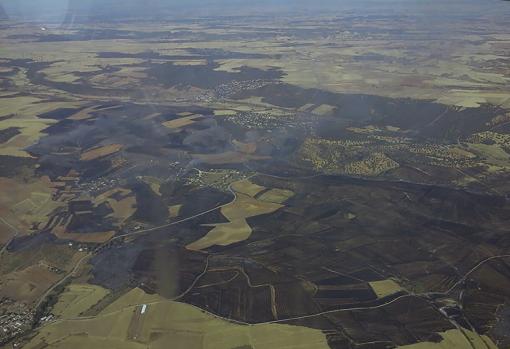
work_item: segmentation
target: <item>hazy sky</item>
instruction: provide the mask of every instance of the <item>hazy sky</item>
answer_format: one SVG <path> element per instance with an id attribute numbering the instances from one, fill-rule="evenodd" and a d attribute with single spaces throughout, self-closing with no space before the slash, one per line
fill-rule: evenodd
<path id="1" fill-rule="evenodd" d="M 123 18 L 137 16 L 175 16 L 234 15 L 238 14 L 290 12 L 295 11 L 304 12 L 308 11 L 333 10 L 340 11 L 352 9 L 362 12 L 377 12 L 379 7 L 386 10 L 414 12 L 418 15 L 422 13 L 447 12 L 454 13 L 456 8 L 462 7 L 467 4 L 474 8 L 478 6 L 480 11 L 493 11 L 500 7 L 510 7 L 510 2 L 499 0 L 0 0 L 0 3 L 9 17 L 42 20 L 53 20 L 57 22 L 71 12 L 75 15 L 87 18 Z"/>

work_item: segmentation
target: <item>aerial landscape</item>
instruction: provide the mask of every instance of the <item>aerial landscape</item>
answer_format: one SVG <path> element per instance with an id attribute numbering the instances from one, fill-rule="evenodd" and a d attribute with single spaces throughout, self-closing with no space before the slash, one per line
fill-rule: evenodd
<path id="1" fill-rule="evenodd" d="M 197 1 L 0 0 L 0 348 L 227 349 L 394 349 L 510 349 L 510 1 L 428 0 L 259 1 L 223 0 Z"/>

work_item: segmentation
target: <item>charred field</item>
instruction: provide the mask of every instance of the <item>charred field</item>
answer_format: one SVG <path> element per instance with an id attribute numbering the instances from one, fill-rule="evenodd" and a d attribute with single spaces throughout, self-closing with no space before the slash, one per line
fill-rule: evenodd
<path id="1" fill-rule="evenodd" d="M 510 109 L 505 66 L 508 44 L 504 9 L 481 14 L 468 6 L 455 16 L 411 20 L 384 9 L 363 17 L 339 13 L 337 18 L 317 14 L 317 18 L 250 16 L 173 21 L 86 21 L 77 27 L 46 28 L 8 21 L 0 29 L 0 37 L 10 48 L 0 50 L 0 305 L 0 344 L 40 349 L 78 346 L 105 348 L 163 348 L 172 340 L 177 348 L 204 348 L 205 337 L 214 348 L 357 348 L 470 347 L 475 349 L 508 347 L 510 288 Z M 392 28 L 398 18 L 402 29 Z"/>

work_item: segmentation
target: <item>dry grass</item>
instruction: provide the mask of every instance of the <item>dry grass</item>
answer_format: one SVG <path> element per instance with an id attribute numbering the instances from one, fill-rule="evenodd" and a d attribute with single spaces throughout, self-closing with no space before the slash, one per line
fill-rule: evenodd
<path id="1" fill-rule="evenodd" d="M 70 240 L 78 242 L 87 243 L 104 243 L 108 241 L 115 235 L 115 231 L 96 232 L 86 233 L 76 233 L 67 231 L 66 225 L 58 225 L 50 232 L 60 239 L 66 240 Z"/>
<path id="2" fill-rule="evenodd" d="M 204 237 L 186 246 L 189 250 L 201 250 L 206 249 L 215 245 L 225 246 L 245 240 L 249 238 L 252 232 L 251 228 L 245 219 L 236 219 L 238 220 L 233 220 L 228 223 L 205 225 L 215 227 L 207 233 Z"/>
<path id="3" fill-rule="evenodd" d="M 176 205 L 170 206 L 168 209 L 169 214 L 171 218 L 174 218 L 179 216 L 180 215 L 180 211 L 183 206 L 182 204 L 178 204 Z"/>
<path id="4" fill-rule="evenodd" d="M 312 103 L 308 103 L 304 105 L 299 108 L 298 111 L 303 111 L 301 112 L 308 111 L 315 105 Z"/>
<path id="5" fill-rule="evenodd" d="M 439 342 L 420 342 L 415 344 L 400 346 L 396 347 L 399 349 L 464 349 L 468 348 L 475 349 L 496 349 L 498 348 L 490 338 L 484 335 L 479 335 L 469 330 L 465 329 L 461 331 L 457 329 L 454 329 L 439 333 L 443 340 Z M 470 340 L 466 339 L 466 335 Z"/>
<path id="6" fill-rule="evenodd" d="M 223 49 L 231 52 L 264 53 L 269 58 L 253 58 L 219 59 L 217 70 L 236 72 L 242 66 L 264 69 L 279 68 L 284 72 L 283 81 L 304 87 L 321 88 L 330 91 L 428 99 L 438 99 L 458 105 L 478 105 L 485 102 L 510 103 L 506 89 L 509 77 L 495 69 L 479 69 L 485 66 L 493 68 L 493 61 L 505 58 L 502 54 L 487 54 L 487 48 L 494 40 L 504 43 L 506 34 L 502 25 L 493 25 L 494 33 L 485 37 L 473 32 L 458 31 L 445 22 L 440 31 L 451 33 L 460 40 L 466 38 L 465 44 L 448 46 L 448 51 L 443 57 L 431 59 L 422 55 L 423 51 L 415 47 L 426 47 L 429 52 L 443 49 L 437 42 L 419 35 L 411 40 L 385 33 L 377 38 L 357 37 L 347 33 L 311 41 L 299 37 L 289 38 L 289 46 L 278 38 L 271 40 L 234 40 L 227 34 L 227 39 L 203 40 L 188 42 L 167 41 L 163 42 L 132 40 L 97 40 L 75 41 L 70 46 L 68 42 L 42 42 L 9 40 L 10 44 L 0 48 L 0 56 L 7 58 L 31 58 L 37 61 L 58 61 L 44 71 L 50 78 L 67 81 L 74 78 L 73 71 L 90 71 L 106 65 L 117 66 L 124 70 L 135 68 L 119 66 L 139 63 L 143 60 L 131 58 L 100 58 L 94 53 L 108 51 L 136 53 L 152 50 L 161 54 L 189 54 L 185 48 L 210 49 Z M 3 40 L 9 35 L 22 33 L 33 34 L 33 29 L 7 28 L 1 36 Z M 382 59 L 359 62 L 360 57 L 376 52 Z M 227 31 L 202 27 L 194 27 L 202 33 L 218 33 Z M 406 27 L 401 30 L 413 36 L 419 33 L 414 28 Z M 176 64 L 196 64 L 203 63 L 196 59 L 190 59 Z M 101 80 L 105 74 L 101 74 L 96 84 L 104 86 L 111 80 Z M 136 30 L 156 30 L 155 26 L 149 25 Z M 407 62 L 424 61 L 419 67 Z M 295 45 L 299 45 L 299 54 L 296 54 Z"/>
<path id="7" fill-rule="evenodd" d="M 167 121 L 163 123 L 164 126 L 171 129 L 176 129 L 191 125 L 195 123 L 197 119 L 202 117 L 202 115 L 198 114 L 191 114 L 193 115 L 186 116 L 176 119 Z"/>
<path id="8" fill-rule="evenodd" d="M 123 145 L 119 144 L 110 144 L 108 145 L 102 146 L 91 149 L 88 150 L 82 153 L 80 157 L 80 160 L 84 161 L 88 161 L 93 160 L 113 154 L 119 152 L 123 147 Z"/>
<path id="9" fill-rule="evenodd" d="M 320 115 L 330 115 L 335 111 L 336 107 L 327 104 L 323 104 L 317 107 L 312 110 L 312 113 Z"/>
<path id="10" fill-rule="evenodd" d="M 262 201 L 252 197 L 265 188 L 252 183 L 247 180 L 241 180 L 230 185 L 237 195 L 235 201 L 221 208 L 221 212 L 229 221 L 229 223 L 225 223 L 209 225 L 215 227 L 200 239 L 186 246 L 189 250 L 198 250 L 205 249 L 214 245 L 226 246 L 235 243 L 248 239 L 251 234 L 252 230 L 246 220 L 247 218 L 274 212 L 283 206 L 277 203 Z"/>
<path id="11" fill-rule="evenodd" d="M 437 101 L 446 104 L 469 108 L 476 108 L 483 104 L 490 103 L 502 106 L 506 108 L 510 107 L 510 99 L 507 92 L 488 92 L 480 90 L 474 90 L 468 89 L 466 90 L 458 89 L 456 90 L 451 90 L 438 98 Z"/>
<path id="12" fill-rule="evenodd" d="M 71 348 L 78 349 L 88 349 L 92 348 L 101 349 L 147 349 L 147 346 L 143 344 L 135 342 L 123 340 L 119 338 L 113 338 L 90 336 L 83 334 L 71 334 L 68 336 L 64 336 L 64 338 L 53 343 L 49 346 L 44 345 L 45 348 L 58 349 L 67 349 Z M 35 346 L 30 348 L 42 349 L 43 347 Z"/>
<path id="13" fill-rule="evenodd" d="M 282 207 L 283 205 L 267 202 L 260 201 L 254 198 L 242 193 L 238 193 L 236 199 L 233 203 L 223 207 L 221 211 L 224 216 L 231 221 L 234 221 L 238 219 L 242 219 L 256 216 L 273 212 Z"/>
<path id="14" fill-rule="evenodd" d="M 100 314 L 108 314 L 113 312 L 120 311 L 125 308 L 135 306 L 140 304 L 149 303 L 160 302 L 166 299 L 156 294 L 151 295 L 146 293 L 140 288 L 134 288 L 129 291 L 116 300 L 105 308 Z"/>
<path id="15" fill-rule="evenodd" d="M 67 118 L 67 119 L 76 121 L 89 119 L 92 117 L 91 113 L 99 110 L 104 111 L 108 110 L 117 109 L 121 107 L 122 106 L 113 106 L 99 109 L 95 109 L 98 107 L 94 105 L 94 106 L 89 107 L 81 110 Z"/>
<path id="16" fill-rule="evenodd" d="M 402 291 L 402 289 L 399 284 L 397 284 L 394 280 L 388 279 L 386 280 L 377 281 L 369 282 L 369 283 L 371 287 L 376 294 L 378 298 L 383 298 L 396 293 Z"/>
<path id="17" fill-rule="evenodd" d="M 39 225 L 46 222 L 48 215 L 56 208 L 63 204 L 52 200 L 52 194 L 54 190 L 52 183 L 48 177 L 43 177 L 27 183 L 20 179 L 10 178 L 0 178 L 0 191 L 3 195 L 0 195 L 0 217 L 2 217 L 16 228 L 22 234 L 30 230 L 33 225 Z"/>
<path id="18" fill-rule="evenodd" d="M 11 115 L 15 115 L 11 118 L 0 121 L 0 130 L 12 127 L 18 127 L 21 133 L 4 143 L 0 145 L 0 155 L 5 155 L 21 157 L 32 157 L 24 149 L 35 143 L 44 135 L 43 130 L 56 122 L 55 120 L 38 118 L 37 115 L 60 108 L 72 108 L 77 106 L 77 103 L 69 102 L 47 102 L 39 98 L 27 96 L 17 96 L 10 98 L 3 98 L 0 104 L 0 117 Z"/>
<path id="19" fill-rule="evenodd" d="M 72 269 L 76 261 L 83 256 L 83 252 L 79 252 L 63 244 L 42 244 L 31 249 L 23 250 L 12 252 L 5 251 L 0 258 L 0 280 L 5 275 L 13 272 L 25 269 L 31 266 L 40 264 L 47 265 L 63 270 L 68 270 Z"/>
<path id="20" fill-rule="evenodd" d="M 0 284 L 0 297 L 7 297 L 22 302 L 26 302 L 27 304 L 31 304 L 39 299 L 46 290 L 53 284 L 60 279 L 60 275 L 52 271 L 45 265 L 32 265 L 22 270 L 13 272 L 3 275 Z"/>
<path id="21" fill-rule="evenodd" d="M 185 65 L 192 66 L 203 65 L 207 65 L 207 61 L 202 59 L 198 59 L 200 60 L 182 60 L 172 61 L 172 64 L 178 66 L 187 66 Z"/>
<path id="22" fill-rule="evenodd" d="M 260 160 L 269 159 L 270 157 L 266 156 L 262 156 L 247 154 L 240 152 L 231 151 L 227 151 L 227 152 L 215 154 L 193 154 L 192 156 L 196 159 L 208 164 L 213 165 L 235 164 L 242 163 L 253 160 Z"/>
<path id="23" fill-rule="evenodd" d="M 257 148 L 257 146 L 255 142 L 249 143 L 245 143 L 235 140 L 233 140 L 232 143 L 235 146 L 236 150 L 237 150 L 243 153 L 249 154 L 253 154 L 256 152 Z"/>
<path id="24" fill-rule="evenodd" d="M 14 238 L 15 232 L 9 225 L 8 225 L 1 220 L 0 221 L 0 245 L 2 245 L 2 246 L 10 241 L 13 236 Z"/>
<path id="25" fill-rule="evenodd" d="M 108 199 L 108 202 L 113 211 L 114 211 L 112 215 L 115 218 L 121 223 L 133 215 L 136 210 L 136 196 L 130 196 L 118 201 L 112 198 Z"/>
<path id="26" fill-rule="evenodd" d="M 147 184 L 151 187 L 152 191 L 158 195 L 161 195 L 160 191 L 160 187 L 163 181 L 155 177 L 149 176 L 143 176 L 142 175 L 141 180 Z"/>
<path id="27" fill-rule="evenodd" d="M 286 348 L 317 349 L 328 349 L 326 336 L 319 330 L 298 326 L 275 324 L 265 324 L 246 326 L 229 323 L 204 312 L 199 309 L 187 304 L 164 300 L 156 296 L 150 296 L 138 289 L 134 289 L 115 302 L 96 317 L 79 320 L 65 320 L 52 323 L 40 329 L 24 348 L 35 349 L 45 344 L 45 348 L 89 348 L 136 349 L 140 348 L 191 349 L 258 348 L 282 349 Z M 148 304 L 145 313 L 141 314 L 139 304 Z M 128 333 L 136 336 L 136 341 L 129 339 Z"/>
<path id="28" fill-rule="evenodd" d="M 106 201 L 113 211 L 114 212 L 110 215 L 117 220 L 119 224 L 123 222 L 130 217 L 136 210 L 136 198 L 131 190 L 123 188 L 114 188 L 97 196 L 94 200 L 95 205 L 100 205 Z M 121 196 L 119 200 L 115 199 L 117 195 Z"/>
<path id="29" fill-rule="evenodd" d="M 234 192 L 245 194 L 252 197 L 256 195 L 260 192 L 266 189 L 265 187 L 258 185 L 254 183 L 249 180 L 243 180 L 232 183 L 231 186 L 232 190 L 236 191 Z"/>
<path id="30" fill-rule="evenodd" d="M 237 114 L 238 112 L 234 110 L 226 109 L 216 109 L 218 110 L 214 110 L 214 115 L 217 116 L 233 116 Z"/>
<path id="31" fill-rule="evenodd" d="M 109 294 L 108 290 L 100 286 L 87 284 L 70 284 L 59 297 L 57 302 L 52 309 L 52 313 L 58 317 L 63 318 L 73 318 L 78 316 L 92 307 Z"/>
<path id="32" fill-rule="evenodd" d="M 282 204 L 294 195 L 292 191 L 284 189 L 274 188 L 264 193 L 258 197 L 258 200 L 275 203 L 280 204 Z"/>
<path id="33" fill-rule="evenodd" d="M 502 149 L 500 145 L 496 144 L 468 144 L 469 149 L 479 155 L 490 160 L 494 160 L 499 161 L 506 162 L 510 159 L 510 155 Z"/>

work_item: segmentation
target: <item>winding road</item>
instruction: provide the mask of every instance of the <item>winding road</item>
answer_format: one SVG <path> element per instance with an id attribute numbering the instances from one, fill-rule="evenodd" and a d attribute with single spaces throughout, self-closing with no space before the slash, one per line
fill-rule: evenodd
<path id="1" fill-rule="evenodd" d="M 333 314 L 341 312 L 360 311 L 379 309 L 388 306 L 406 298 L 417 297 L 423 298 L 432 294 L 448 296 L 468 278 L 473 273 L 487 263 L 494 260 L 510 258 L 510 254 L 503 254 L 489 257 L 479 262 L 467 272 L 452 286 L 446 292 L 439 292 L 415 294 L 404 294 L 378 305 L 362 307 L 353 307 L 329 310 L 310 314 L 279 319 L 276 313 L 274 289 L 272 289 L 272 309 L 275 320 L 255 323 L 249 323 L 221 316 L 194 305 L 187 304 L 215 318 L 235 324 L 252 326 L 254 325 L 283 323 L 318 317 L 329 314 Z M 94 250 L 79 260 L 71 271 L 63 278 L 55 284 L 42 296 L 37 305 L 38 308 L 50 294 L 60 285 L 64 283 L 75 274 L 88 258 L 92 257 L 96 253 L 102 248 L 114 241 L 128 237 L 146 234 L 189 221 L 214 211 L 231 204 L 237 199 L 237 194 L 229 184 L 228 189 L 233 196 L 229 202 L 198 213 L 194 215 L 169 223 L 158 226 L 116 236 L 107 242 L 99 246 Z M 208 272 L 210 255 L 208 255 L 204 269 L 184 292 L 173 299 L 143 304 L 155 304 L 177 300 L 183 297 L 193 289 L 201 278 Z M 261 173 L 252 169 L 246 165 L 244 166 L 255 174 L 245 178 L 246 180 L 255 176 L 266 176 L 278 179 L 309 179 L 324 176 L 324 174 L 317 174 L 309 176 L 291 177 L 287 177 Z M 52 323 L 64 321 L 80 321 L 94 318 L 106 314 L 102 314 L 94 316 L 73 318 L 56 320 Z M 251 287 L 274 287 L 268 284 L 260 285 L 251 285 L 249 278 L 242 269 L 240 272 L 246 277 Z"/>

